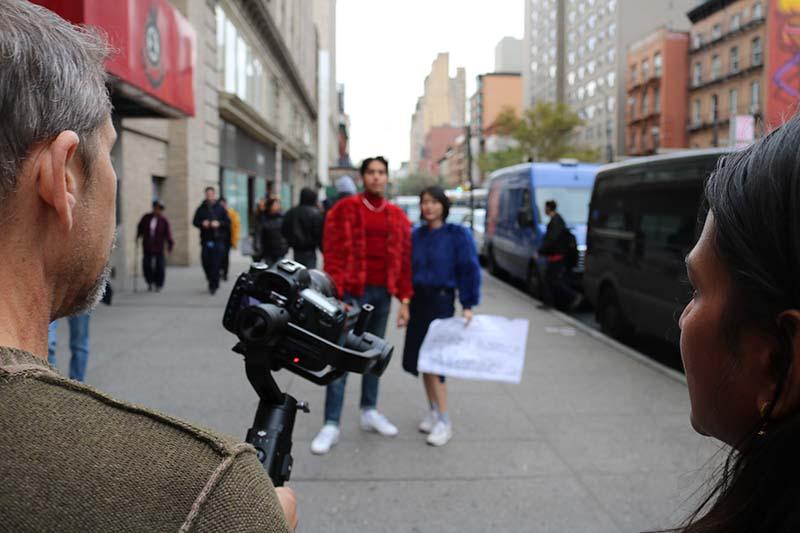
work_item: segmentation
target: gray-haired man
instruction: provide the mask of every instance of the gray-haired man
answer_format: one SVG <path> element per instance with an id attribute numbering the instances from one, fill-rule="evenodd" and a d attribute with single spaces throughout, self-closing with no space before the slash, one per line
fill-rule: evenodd
<path id="1" fill-rule="evenodd" d="M 83 384 L 63 378 L 47 365 L 47 326 L 52 320 L 91 309 L 98 301 L 106 282 L 110 251 L 114 235 L 116 178 L 109 153 L 116 140 L 103 65 L 108 50 L 105 42 L 91 32 L 72 26 L 48 11 L 23 0 L 1 0 L 0 9 L 0 207 L 4 223 L 0 246 L 6 253 L 0 265 L 0 435 L 0 529 L 10 531 L 253 531 L 284 532 L 296 523 L 294 496 L 290 491 L 277 495 L 256 457 L 254 448 L 149 410 L 119 402 Z"/>

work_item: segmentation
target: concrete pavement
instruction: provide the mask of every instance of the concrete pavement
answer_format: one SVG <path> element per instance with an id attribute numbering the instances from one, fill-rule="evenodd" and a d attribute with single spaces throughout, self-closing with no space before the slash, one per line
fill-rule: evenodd
<path id="1" fill-rule="evenodd" d="M 312 414 L 299 414 L 294 436 L 295 469 L 291 483 L 299 495 L 301 532 L 468 532 L 503 531 L 569 532 L 629 532 L 674 526 L 687 514 L 695 491 L 711 472 L 707 463 L 718 447 L 695 434 L 688 424 L 689 401 L 685 385 L 653 369 L 553 314 L 536 310 L 532 299 L 486 275 L 480 313 L 528 318 L 530 326 L 524 375 L 520 385 L 451 380 L 451 412 L 455 436 L 444 449 L 429 448 L 415 428 L 426 407 L 421 384 L 400 369 L 403 335 L 390 325 L 387 338 L 396 345 L 396 355 L 381 382 L 380 408 L 400 429 L 400 435 L 392 440 L 358 430 L 359 376 L 349 377 L 341 441 L 328 456 L 318 457 L 309 453 L 309 443 L 321 425 L 325 390 L 281 371 L 278 382 L 296 397 L 311 402 Z M 246 379 L 241 357 L 229 351 L 236 339 L 220 327 L 221 316 L 232 281 L 225 284 L 214 297 L 207 294 L 201 268 L 169 268 L 163 293 L 118 293 L 112 307 L 99 307 L 92 319 L 88 382 L 122 399 L 146 405 L 242 438 L 252 421 L 258 399 Z M 66 327 L 60 328 L 59 363 L 65 370 L 68 362 Z M 240 260 L 231 266 L 243 270 L 247 265 Z"/>

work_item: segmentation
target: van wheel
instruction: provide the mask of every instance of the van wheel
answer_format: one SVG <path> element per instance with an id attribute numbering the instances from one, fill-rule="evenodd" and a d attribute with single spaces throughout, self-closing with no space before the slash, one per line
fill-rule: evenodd
<path id="1" fill-rule="evenodd" d="M 625 318 L 624 314 L 615 291 L 612 287 L 607 287 L 602 290 L 598 303 L 597 317 L 603 333 L 617 339 L 623 339 L 630 334 L 632 329 Z"/>
<path id="2" fill-rule="evenodd" d="M 540 269 L 538 267 L 537 263 L 533 262 L 529 266 L 526 281 L 526 287 L 529 294 L 535 298 L 540 299 L 542 298 L 542 282 Z"/>

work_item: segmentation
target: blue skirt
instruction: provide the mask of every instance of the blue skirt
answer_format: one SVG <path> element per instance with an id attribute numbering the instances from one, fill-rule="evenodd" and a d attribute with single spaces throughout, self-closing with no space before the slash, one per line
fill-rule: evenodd
<path id="1" fill-rule="evenodd" d="M 416 376 L 418 375 L 417 365 L 419 356 L 419 351 L 432 321 L 436 319 L 453 317 L 455 313 L 455 290 L 451 288 L 446 288 L 423 286 L 414 286 L 414 295 L 410 304 L 410 317 L 406 332 L 403 356 L 403 369 Z"/>

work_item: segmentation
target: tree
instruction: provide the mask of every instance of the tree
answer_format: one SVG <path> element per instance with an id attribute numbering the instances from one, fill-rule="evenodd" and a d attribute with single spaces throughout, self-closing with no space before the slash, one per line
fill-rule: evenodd
<path id="1" fill-rule="evenodd" d="M 418 195 L 427 187 L 434 185 L 440 185 L 440 179 L 436 177 L 426 174 L 412 174 L 400 180 L 394 182 L 395 187 L 393 192 L 398 195 L 406 195 L 413 196 Z"/>
<path id="2" fill-rule="evenodd" d="M 561 158 L 573 158 L 585 161 L 597 161 L 601 158 L 600 150 L 574 145 L 572 139 L 576 129 L 584 124 L 580 117 L 565 104 L 561 103 L 539 102 L 532 108 L 526 109 L 520 119 L 512 109 L 508 107 L 502 111 L 495 122 L 496 131 L 502 135 L 509 135 L 517 141 L 524 159 L 532 158 L 537 161 L 555 161 Z"/>
<path id="3" fill-rule="evenodd" d="M 496 152 L 492 152 L 481 154 L 478 161 L 478 165 L 482 173 L 488 174 L 498 169 L 525 162 L 527 158 L 519 147 L 515 147 L 502 151 Z"/>

